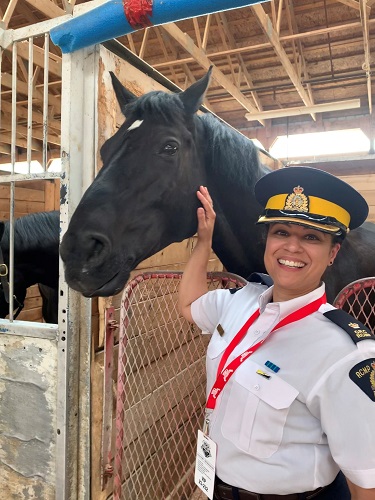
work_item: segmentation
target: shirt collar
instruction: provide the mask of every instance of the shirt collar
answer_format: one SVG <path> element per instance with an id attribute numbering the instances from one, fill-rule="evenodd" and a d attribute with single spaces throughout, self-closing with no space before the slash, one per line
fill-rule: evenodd
<path id="1" fill-rule="evenodd" d="M 279 302 L 270 302 L 272 298 L 273 292 L 273 286 L 270 287 L 262 293 L 259 297 L 259 305 L 260 311 L 262 314 L 266 307 L 270 309 L 274 309 L 278 311 L 280 315 L 279 318 L 281 320 L 296 310 L 318 299 L 324 294 L 325 290 L 325 285 L 323 281 L 321 286 L 309 293 L 304 295 L 287 301 Z"/>

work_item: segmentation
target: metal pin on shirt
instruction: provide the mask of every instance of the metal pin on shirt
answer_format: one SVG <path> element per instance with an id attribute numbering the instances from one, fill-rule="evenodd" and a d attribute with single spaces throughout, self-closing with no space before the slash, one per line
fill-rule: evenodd
<path id="1" fill-rule="evenodd" d="M 269 374 L 259 369 L 255 372 L 258 374 L 262 376 L 267 379 L 269 379 L 272 377 Z"/>

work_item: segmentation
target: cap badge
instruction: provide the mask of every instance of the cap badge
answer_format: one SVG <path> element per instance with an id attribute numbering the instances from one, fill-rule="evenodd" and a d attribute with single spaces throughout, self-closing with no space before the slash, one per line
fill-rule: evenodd
<path id="1" fill-rule="evenodd" d="M 293 192 L 287 196 L 284 208 L 286 210 L 292 210 L 300 212 L 309 212 L 309 201 L 307 196 L 303 194 L 304 188 L 297 186 L 293 188 Z"/>

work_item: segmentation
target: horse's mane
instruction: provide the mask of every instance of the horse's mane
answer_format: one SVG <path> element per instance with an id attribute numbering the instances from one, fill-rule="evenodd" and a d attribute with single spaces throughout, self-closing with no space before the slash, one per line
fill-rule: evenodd
<path id="1" fill-rule="evenodd" d="M 58 245 L 59 237 L 59 211 L 53 211 L 51 212 L 44 212 L 29 214 L 15 220 L 14 225 L 14 244 L 18 251 L 28 251 L 34 249 L 40 249 Z M 1 240 L 3 247 L 8 247 L 9 243 L 9 221 L 6 221 L 3 236 Z"/>
<path id="2" fill-rule="evenodd" d="M 198 117 L 203 125 L 208 139 L 208 149 L 211 159 L 211 161 L 207 164 L 213 173 L 218 170 L 232 183 L 237 183 L 247 188 L 252 188 L 257 180 L 271 171 L 260 162 L 258 149 L 252 141 L 214 116 L 209 113 L 207 113 Z"/>
<path id="3" fill-rule="evenodd" d="M 211 161 L 206 163 L 211 172 L 220 171 L 222 176 L 232 183 L 237 183 L 247 188 L 252 188 L 257 180 L 271 170 L 260 163 L 257 148 L 252 141 L 211 114 L 208 113 L 194 117 L 203 125 L 203 132 L 205 136 L 204 144 L 206 153 L 210 156 Z M 186 116 L 183 104 L 177 94 L 169 94 L 162 91 L 151 91 L 134 100 L 126 106 L 125 115 L 137 119 L 141 119 L 145 116 L 157 117 L 158 121 L 169 123 L 183 122 Z"/>

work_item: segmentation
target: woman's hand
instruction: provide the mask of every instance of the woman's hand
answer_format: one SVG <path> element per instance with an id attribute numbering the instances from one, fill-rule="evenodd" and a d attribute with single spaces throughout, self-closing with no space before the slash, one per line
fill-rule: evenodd
<path id="1" fill-rule="evenodd" d="M 197 196 L 199 200 L 203 205 L 197 209 L 198 226 L 197 231 L 198 237 L 198 241 L 205 242 L 209 242 L 211 246 L 212 239 L 216 216 L 216 214 L 213 208 L 213 203 L 207 187 L 201 185 L 200 188 L 197 192 Z"/>
<path id="2" fill-rule="evenodd" d="M 197 242 L 186 266 L 179 288 L 178 307 L 181 314 L 190 322 L 194 322 L 191 313 L 191 304 L 208 291 L 207 280 L 207 267 L 211 252 L 212 239 L 216 215 L 213 209 L 213 205 L 211 197 L 206 187 L 200 186 L 197 196 L 202 204 L 197 210 L 198 226 L 197 230 L 198 238 Z"/>

